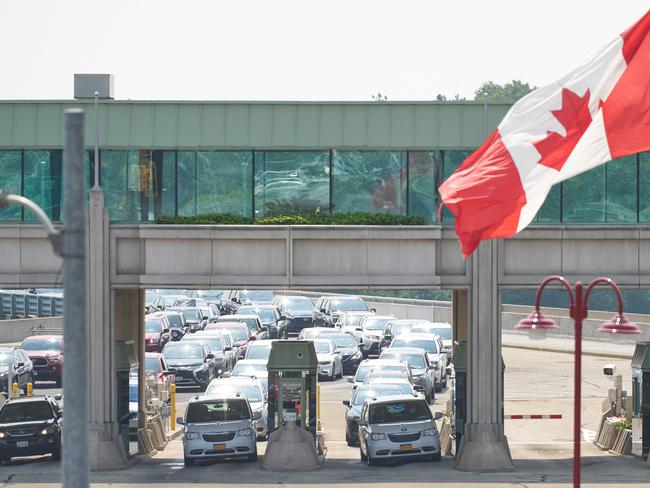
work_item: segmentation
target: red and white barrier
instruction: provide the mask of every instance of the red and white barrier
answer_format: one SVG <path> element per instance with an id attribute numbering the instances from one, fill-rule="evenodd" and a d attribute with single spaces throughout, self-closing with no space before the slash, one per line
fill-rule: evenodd
<path id="1" fill-rule="evenodd" d="M 511 420 L 532 420 L 553 419 L 562 419 L 562 414 L 548 414 L 544 415 L 534 414 L 529 415 L 504 415 L 504 419 Z"/>

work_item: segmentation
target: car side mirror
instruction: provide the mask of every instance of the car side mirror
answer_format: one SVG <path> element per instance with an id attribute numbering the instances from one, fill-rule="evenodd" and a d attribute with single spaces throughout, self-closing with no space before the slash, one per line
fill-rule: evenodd
<path id="1" fill-rule="evenodd" d="M 208 360 L 214 359 L 214 354 L 210 353 L 208 354 L 207 354 L 205 359 Z"/>
<path id="2" fill-rule="evenodd" d="M 321 308 L 320 311 L 322 313 L 327 313 L 326 309 L 325 308 Z"/>
<path id="3" fill-rule="evenodd" d="M 278 318 L 281 320 L 287 320 L 287 319 L 286 315 L 282 315 Z"/>
<path id="4" fill-rule="evenodd" d="M 352 377 L 348 377 L 347 380 L 350 383 L 354 383 L 354 378 Z"/>
<path id="5" fill-rule="evenodd" d="M 226 346 L 224 349 L 225 352 L 231 351 L 234 349 L 230 346 Z"/>
<path id="6" fill-rule="evenodd" d="M 185 423 L 184 418 L 182 417 L 177 417 L 176 422 L 181 425 L 184 425 Z"/>
<path id="7" fill-rule="evenodd" d="M 165 328 L 164 330 L 163 328 L 163 333 L 166 334 L 170 332 L 170 329 L 169 328 Z"/>
<path id="8" fill-rule="evenodd" d="M 258 411 L 256 411 L 252 413 L 252 419 L 255 420 L 260 420 L 262 417 L 262 413 Z"/>
<path id="9" fill-rule="evenodd" d="M 266 326 L 262 326 L 261 329 L 262 332 L 268 332 L 268 327 Z"/>
<path id="10" fill-rule="evenodd" d="M 348 400 L 344 400 L 343 402 L 342 400 L 342 404 L 347 407 L 350 408 L 351 404 L 352 403 Z"/>
<path id="11" fill-rule="evenodd" d="M 376 313 L 376 308 L 371 308 L 370 310 L 371 312 Z"/>
<path id="12" fill-rule="evenodd" d="M 203 315 L 202 318 L 202 320 L 208 320 L 209 317 L 207 315 Z"/>
<path id="13" fill-rule="evenodd" d="M 443 417 L 443 413 L 441 412 L 435 412 L 434 415 L 434 420 L 439 420 Z"/>
<path id="14" fill-rule="evenodd" d="M 356 327 L 355 330 L 358 331 L 363 331 L 363 328 L 361 327 Z"/>
<path id="15" fill-rule="evenodd" d="M 17 368 L 19 368 L 24 367 L 25 363 L 24 362 L 20 362 L 18 363 L 17 364 Z"/>

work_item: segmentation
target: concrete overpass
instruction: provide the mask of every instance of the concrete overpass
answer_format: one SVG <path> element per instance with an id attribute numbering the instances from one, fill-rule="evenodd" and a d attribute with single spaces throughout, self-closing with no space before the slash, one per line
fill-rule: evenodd
<path id="1" fill-rule="evenodd" d="M 468 341 L 468 422 L 457 464 L 461 470 L 512 469 L 508 446 L 503 433 L 502 409 L 500 288 L 535 287 L 546 274 L 557 273 L 577 281 L 606 273 L 624 287 L 648 287 L 650 282 L 650 226 L 534 226 L 512 239 L 484 242 L 471 259 L 463 261 L 452 229 L 440 226 L 405 227 L 233 226 L 172 226 L 110 223 L 101 190 L 92 190 L 88 215 L 89 316 L 91 369 L 90 378 L 92 456 L 96 467 L 119 466 L 127 461 L 118 437 L 115 374 L 105 374 L 115 370 L 115 341 L 135 340 L 143 357 L 144 288 L 169 288 L 246 287 L 296 289 L 359 288 L 451 289 L 455 292 L 452 313 L 457 339 Z M 38 225 L 25 224 L 0 224 L 0 286 L 13 288 L 61 286 L 61 261 L 53 255 L 43 230 Z"/>

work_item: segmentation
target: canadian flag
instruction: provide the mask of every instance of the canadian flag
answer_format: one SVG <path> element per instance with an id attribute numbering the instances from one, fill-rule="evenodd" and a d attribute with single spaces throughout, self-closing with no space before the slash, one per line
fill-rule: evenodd
<path id="1" fill-rule="evenodd" d="M 483 239 L 509 237 L 525 228 L 533 219 L 553 185 L 616 158 L 650 149 L 650 12 L 604 48 L 592 59 L 554 83 L 535 90 L 514 104 L 494 132 L 438 189 L 443 202 L 455 217 L 455 225 L 463 256 L 468 257 Z"/>

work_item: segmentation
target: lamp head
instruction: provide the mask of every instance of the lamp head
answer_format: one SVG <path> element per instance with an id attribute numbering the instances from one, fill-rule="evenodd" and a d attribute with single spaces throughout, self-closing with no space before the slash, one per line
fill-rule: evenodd
<path id="1" fill-rule="evenodd" d="M 628 321 L 623 314 L 618 314 L 611 319 L 603 324 L 598 330 L 598 332 L 602 332 L 614 334 L 640 334 L 641 332 L 639 328 L 633 323 Z"/>
<path id="2" fill-rule="evenodd" d="M 537 309 L 526 318 L 521 320 L 520 321 L 515 328 L 521 330 L 549 330 L 558 329 L 559 327 L 555 321 L 547 317 L 538 309 Z"/>

